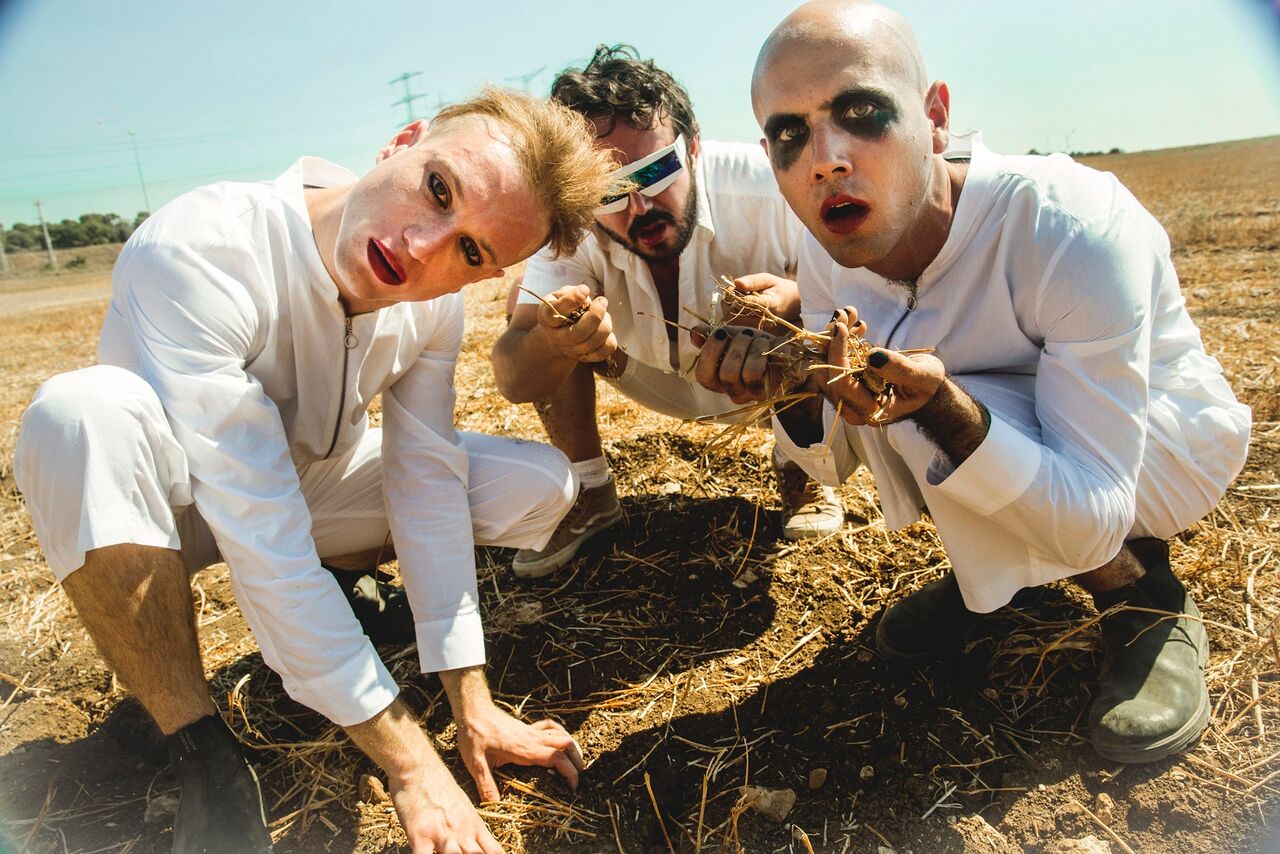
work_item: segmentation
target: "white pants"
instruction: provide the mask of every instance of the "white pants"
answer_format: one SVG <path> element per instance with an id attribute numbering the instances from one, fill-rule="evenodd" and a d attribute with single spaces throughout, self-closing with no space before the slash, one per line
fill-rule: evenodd
<path id="1" fill-rule="evenodd" d="M 742 408 L 726 395 L 709 390 L 697 383 L 692 377 L 664 371 L 639 362 L 630 356 L 620 377 L 601 377 L 624 395 L 646 409 L 683 420 L 703 418 L 719 422 L 732 422 L 740 419 L 732 417 L 724 418 L 718 417 Z"/>
<path id="2" fill-rule="evenodd" d="M 193 504 L 185 454 L 173 435 L 156 394 L 142 378 L 120 367 L 97 366 L 53 377 L 41 388 L 23 416 L 13 469 L 50 568 L 59 581 L 84 564 L 85 552 L 107 546 L 128 543 L 178 550 L 192 572 L 220 560 L 213 535 Z M 576 497 L 577 483 L 563 454 L 548 445 L 464 432 L 460 437 L 470 459 L 468 498 L 475 543 L 537 549 L 544 546 Z M 312 534 L 320 558 L 350 554 L 391 544 L 382 487 L 381 430 L 368 429 L 360 442 L 341 458 L 318 461 L 298 468 L 301 488 L 312 518 Z"/>

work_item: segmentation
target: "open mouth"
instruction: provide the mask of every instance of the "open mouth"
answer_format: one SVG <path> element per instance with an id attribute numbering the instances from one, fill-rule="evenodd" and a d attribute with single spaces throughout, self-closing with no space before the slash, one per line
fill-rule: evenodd
<path id="1" fill-rule="evenodd" d="M 846 234 L 857 230 L 866 219 L 869 213 L 869 208 L 866 203 L 847 195 L 841 195 L 828 198 L 822 203 L 820 214 L 823 221 L 828 230 L 837 234 Z"/>
<path id="2" fill-rule="evenodd" d="M 635 230 L 635 234 L 638 241 L 648 246 L 656 245 L 662 242 L 665 237 L 667 228 L 667 223 L 659 221 Z"/>
<path id="3" fill-rule="evenodd" d="M 375 276 L 382 282 L 389 285 L 402 285 L 405 280 L 404 270 L 395 256 L 386 246 L 376 239 L 371 238 L 368 243 L 367 255 L 370 266 Z"/>

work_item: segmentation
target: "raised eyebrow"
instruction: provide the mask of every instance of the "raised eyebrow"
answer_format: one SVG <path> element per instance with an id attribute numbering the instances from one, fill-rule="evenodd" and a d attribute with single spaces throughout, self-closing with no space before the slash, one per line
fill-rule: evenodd
<path id="1" fill-rule="evenodd" d="M 766 121 L 763 128 L 766 138 L 772 139 L 781 128 L 792 123 L 805 123 L 804 118 L 797 114 L 782 113 L 771 115 Z"/>

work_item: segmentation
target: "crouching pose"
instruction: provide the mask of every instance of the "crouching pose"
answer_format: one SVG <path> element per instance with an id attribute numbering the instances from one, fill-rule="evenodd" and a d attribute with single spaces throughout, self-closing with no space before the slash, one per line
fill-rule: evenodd
<path id="1" fill-rule="evenodd" d="M 788 410 L 774 420 L 781 446 L 816 478 L 839 483 L 861 463 L 871 468 L 888 525 L 902 528 L 928 509 L 954 571 L 890 607 L 877 625 L 876 645 L 890 659 L 918 662 L 960 647 L 980 616 L 1006 605 L 1017 591 L 1069 577 L 1090 592 L 1104 617 L 1101 683 L 1089 715 L 1094 748 L 1104 757 L 1123 762 L 1154 761 L 1192 745 L 1208 722 L 1209 700 L 1202 671 L 1209 649 L 1195 606 L 1170 567 L 1167 539 L 1209 513 L 1244 463 L 1251 412 L 1236 401 L 1184 307 L 1164 230 L 1117 180 L 1061 157 L 1001 156 L 975 142 L 949 147 L 947 86 L 927 79 L 911 28 L 896 14 L 867 2 L 820 2 L 804 5 L 777 27 L 760 52 L 753 82 L 753 105 L 781 191 L 811 234 L 802 253 L 798 281 L 807 328 L 832 330 L 827 362 L 845 366 L 851 335 L 875 345 L 863 375 L 821 369 L 812 386 L 828 399 L 823 412 Z M 700 380 L 742 396 L 763 397 L 766 341 L 729 333 L 707 340 Z M 910 348 L 933 348 L 932 354 L 904 355 Z"/>
<path id="2" fill-rule="evenodd" d="M 197 642 L 187 573 L 222 559 L 228 563 L 239 608 L 289 695 L 337 722 L 386 773 L 398 815 L 414 850 L 501 851 L 408 709 L 369 638 L 417 643 L 422 671 L 439 672 L 457 722 L 459 750 L 485 801 L 500 796 L 489 768 L 509 762 L 553 766 L 574 786 L 582 760 L 571 737 L 553 721 L 524 724 L 494 706 L 483 675 L 484 646 L 473 561 L 473 543 L 540 548 L 576 498 L 577 481 L 562 454 L 551 447 L 453 431 L 453 371 L 464 329 L 460 289 L 550 245 L 552 252 L 571 252 L 608 184 L 612 163 L 594 149 L 584 121 L 570 110 L 499 90 L 490 91 L 403 130 L 379 164 L 361 179 L 327 162 L 305 157 L 273 182 L 217 184 L 192 191 L 159 210 L 129 241 L 117 264 L 96 366 L 49 379 L 24 415 L 15 469 L 47 559 L 104 657 L 168 737 L 182 797 L 174 828 L 174 851 L 243 852 L 270 850 L 257 783 L 209 695 Z M 393 543 L 408 601 L 385 600 L 366 574 Z M 381 392 L 384 427 L 369 429 L 366 408 Z"/>
<path id="3" fill-rule="evenodd" d="M 780 196 L 761 151 L 752 145 L 702 142 L 688 93 L 675 79 L 627 46 L 600 47 L 584 70 L 568 69 L 553 82 L 552 97 L 590 119 L 599 149 L 617 158 L 619 180 L 631 182 L 633 192 L 612 195 L 596 210 L 594 226 L 575 254 L 556 260 L 542 254 L 530 261 L 511 321 L 492 353 L 499 391 L 514 402 L 534 402 L 553 444 L 566 453 L 583 482 L 579 500 L 545 549 L 519 551 L 512 565 L 518 576 L 548 575 L 570 561 L 583 541 L 622 518 L 615 485 L 603 452 L 595 411 L 596 374 L 644 408 L 683 419 L 726 415 L 738 408 L 728 397 L 701 387 L 687 374 L 698 352 L 683 329 L 707 311 L 722 274 L 737 276 L 736 286 L 746 297 L 798 323 L 800 302 L 792 279 L 803 229 Z M 844 522 L 843 512 L 833 493 L 775 454 L 774 460 L 781 496 L 784 535 L 793 539 L 834 533 Z"/>

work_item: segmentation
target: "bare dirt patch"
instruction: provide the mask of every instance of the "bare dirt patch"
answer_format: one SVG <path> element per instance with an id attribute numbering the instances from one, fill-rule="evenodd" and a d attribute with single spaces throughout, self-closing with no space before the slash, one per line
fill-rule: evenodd
<path id="1" fill-rule="evenodd" d="M 924 521 L 896 535 L 885 530 L 864 477 L 843 488 L 849 523 L 842 535 L 802 546 L 781 541 L 765 432 L 751 432 L 730 451 L 706 451 L 716 431 L 644 413 L 602 387 L 600 418 L 628 516 L 559 576 L 538 583 L 516 580 L 501 549 L 477 552 L 493 687 L 500 700 L 529 716 L 555 715 L 578 737 L 592 766 L 576 796 L 548 772 L 516 770 L 505 776 L 504 801 L 485 811 L 507 848 L 518 851 L 879 851 L 1050 852 L 1091 835 L 1114 851 L 1274 851 L 1280 768 L 1280 652 L 1277 648 L 1280 438 L 1276 299 L 1280 268 L 1274 219 L 1280 191 L 1280 139 L 1095 159 L 1094 166 L 1115 171 L 1170 228 L 1188 305 L 1240 396 L 1254 407 L 1256 422 L 1249 466 L 1213 515 L 1172 543 L 1175 565 L 1202 606 L 1214 648 L 1208 674 L 1215 713 L 1203 741 L 1183 757 L 1148 766 L 1111 766 L 1090 751 L 1083 723 L 1098 669 L 1092 607 L 1068 586 L 1053 587 L 1036 608 L 997 614 L 973 642 L 947 661 L 919 669 L 892 668 L 873 654 L 870 631 L 885 606 L 948 569 L 934 529 Z M 147 722 L 103 668 L 42 561 L 7 468 L 17 419 L 39 382 L 54 372 L 91 363 L 102 303 L 0 318 L 5 382 L 0 389 L 0 716 L 0 811 L 14 850 L 167 852 L 174 785 Z M 404 840 L 389 806 L 359 786 L 360 775 L 378 772 L 321 718 L 283 698 L 278 679 L 265 668 L 234 603 L 224 566 L 200 572 L 193 587 L 209 677 L 264 781 L 278 851 L 396 851 Z M 469 288 L 470 330 L 457 378 L 460 428 L 542 439 L 532 409 L 508 404 L 496 394 L 486 355 L 501 327 L 505 281 Z M 415 708 L 463 781 L 446 702 L 436 680 L 415 675 L 415 652 L 383 651 Z M 741 801 L 743 784 L 796 793 L 784 823 L 774 823 Z"/>

